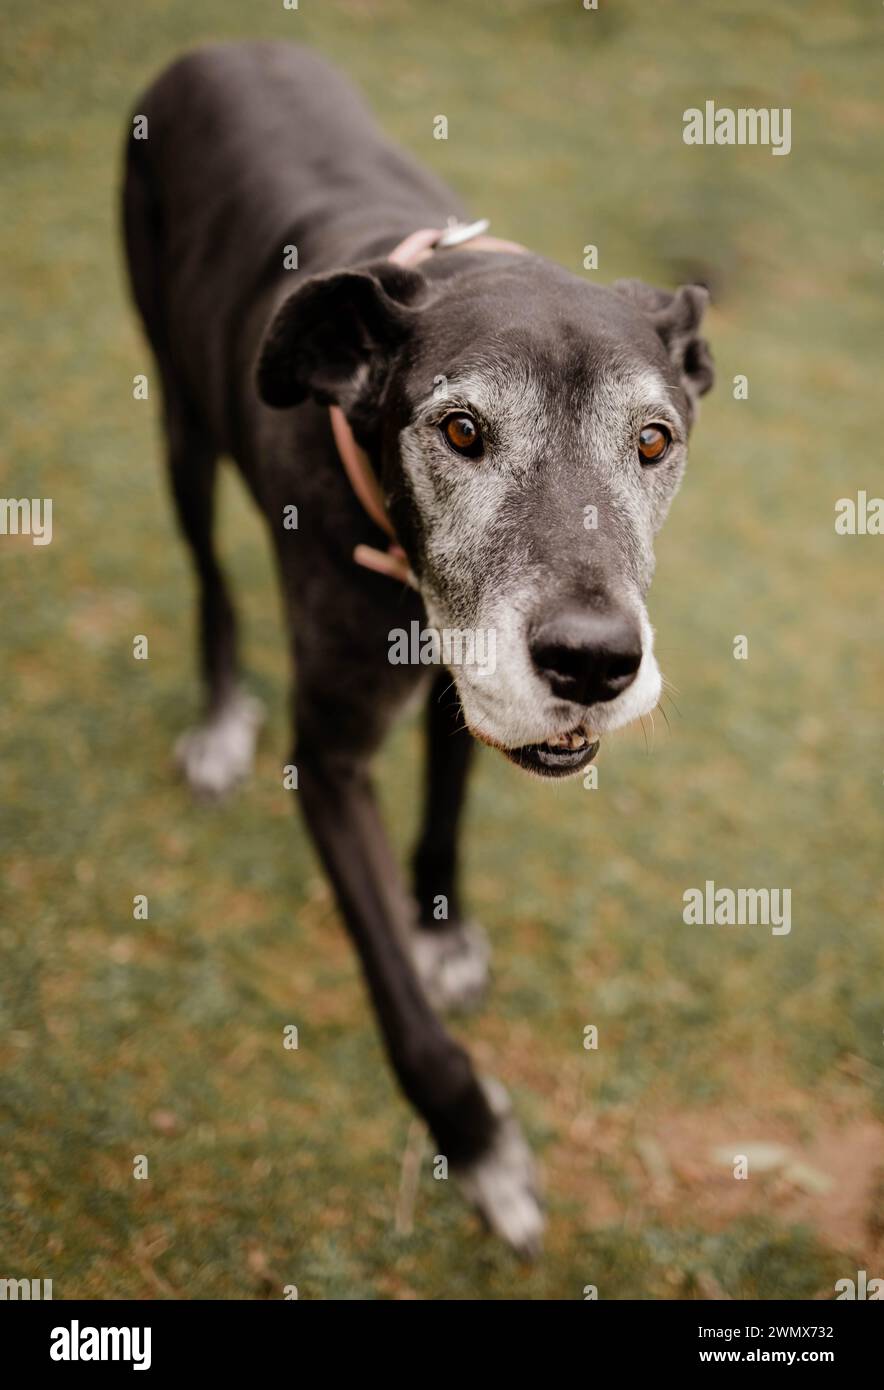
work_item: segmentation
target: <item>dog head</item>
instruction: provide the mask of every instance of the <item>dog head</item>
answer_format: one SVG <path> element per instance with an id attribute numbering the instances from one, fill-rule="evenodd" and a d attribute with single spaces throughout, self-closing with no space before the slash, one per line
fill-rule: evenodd
<path id="1" fill-rule="evenodd" d="M 465 717 L 474 734 L 540 775 L 578 772 L 594 755 L 600 736 L 652 710 L 662 689 L 645 602 L 654 567 L 653 542 L 682 477 L 697 400 L 712 385 L 712 359 L 698 331 L 708 293 L 690 284 L 672 293 L 627 280 L 608 288 L 592 286 L 539 257 L 461 252 L 434 257 L 425 274 L 385 262 L 311 278 L 282 305 L 265 336 L 258 367 L 259 392 L 267 404 L 286 408 L 308 398 L 339 404 L 378 467 L 391 518 L 416 575 L 433 629 L 475 636 L 472 659 L 452 667 Z"/>

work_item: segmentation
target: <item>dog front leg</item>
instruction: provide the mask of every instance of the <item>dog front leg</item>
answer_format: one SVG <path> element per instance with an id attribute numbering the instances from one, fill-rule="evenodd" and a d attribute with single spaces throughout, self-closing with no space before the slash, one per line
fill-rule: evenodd
<path id="1" fill-rule="evenodd" d="M 301 738 L 295 760 L 299 771 L 299 797 L 308 826 L 331 879 L 347 928 L 356 946 L 395 1074 L 405 1095 L 426 1121 L 467 1195 L 492 1228 L 522 1254 L 533 1254 L 539 1246 L 543 1220 L 537 1196 L 533 1160 L 501 1086 L 491 1080 L 479 1083 L 466 1050 L 449 1035 L 431 1007 L 415 973 L 410 954 L 408 900 L 395 869 L 365 761 L 323 751 L 318 740 Z"/>
<path id="2" fill-rule="evenodd" d="M 414 960 L 425 990 L 436 1007 L 447 1010 L 465 1010 L 477 1005 L 486 991 L 490 968 L 490 947 L 483 928 L 465 918 L 461 908 L 458 867 L 458 839 L 467 781 L 476 743 L 466 726 L 450 674 L 443 670 L 434 683 L 428 699 L 426 723 L 427 769 L 423 822 L 413 861 L 415 891 L 419 914 L 413 949 Z"/>
<path id="3" fill-rule="evenodd" d="M 457 863 L 458 833 L 468 774 L 475 742 L 465 724 L 456 690 L 449 673 L 444 669 L 434 682 L 428 698 L 426 719 L 427 775 L 422 829 L 414 857 L 414 875 L 421 925 L 431 930 L 441 927 L 445 921 L 458 921 L 461 917 Z"/>

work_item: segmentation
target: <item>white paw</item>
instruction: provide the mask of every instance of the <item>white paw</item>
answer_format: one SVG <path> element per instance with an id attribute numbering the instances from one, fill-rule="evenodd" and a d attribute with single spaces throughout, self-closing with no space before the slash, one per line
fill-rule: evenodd
<path id="1" fill-rule="evenodd" d="M 205 797 L 220 797 L 246 778 L 251 772 L 259 729 L 264 719 L 264 708 L 260 700 L 237 690 L 208 722 L 182 735 L 175 744 L 174 757 L 194 792 Z"/>
<path id="2" fill-rule="evenodd" d="M 482 1083 L 499 1125 L 491 1148 L 472 1164 L 457 1170 L 457 1177 L 468 1200 L 475 1206 L 490 1228 L 524 1258 L 535 1258 L 540 1254 L 545 1220 L 540 1200 L 539 1180 L 535 1160 L 514 1115 L 509 1097 L 503 1086 L 492 1078 L 486 1078 Z"/>
<path id="3" fill-rule="evenodd" d="M 477 1006 L 486 991 L 490 973 L 490 945 L 484 931 L 476 923 L 467 923 L 449 927 L 415 929 L 411 938 L 412 958 L 424 991 L 433 1006 L 441 1010 L 465 1010 Z"/>

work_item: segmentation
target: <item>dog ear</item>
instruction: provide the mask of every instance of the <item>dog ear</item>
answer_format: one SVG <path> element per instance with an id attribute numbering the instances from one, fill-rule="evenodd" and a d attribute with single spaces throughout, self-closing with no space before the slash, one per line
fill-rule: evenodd
<path id="1" fill-rule="evenodd" d="M 417 312 L 412 306 L 428 289 L 427 282 L 420 273 L 385 261 L 363 269 L 332 272 L 311 277 L 282 304 L 266 332 L 259 354 L 256 377 L 259 394 L 265 403 L 276 408 L 292 407 L 312 395 L 321 404 L 337 403 L 346 409 L 364 389 L 378 358 L 388 359 L 409 335 Z"/>
<path id="2" fill-rule="evenodd" d="M 638 308 L 648 315 L 682 378 L 683 385 L 693 408 L 698 397 L 710 390 L 714 381 L 714 365 L 708 342 L 697 334 L 709 300 L 709 291 L 701 285 L 687 284 L 672 292 L 656 288 L 637 280 L 617 280 L 612 288 L 627 298 Z"/>

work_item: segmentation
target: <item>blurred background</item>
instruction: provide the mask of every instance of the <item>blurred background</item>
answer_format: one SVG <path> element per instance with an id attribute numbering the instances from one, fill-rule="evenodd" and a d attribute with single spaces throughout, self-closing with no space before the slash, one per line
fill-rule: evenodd
<path id="1" fill-rule="evenodd" d="M 54 499 L 52 545 L 0 536 L 3 900 L 0 933 L 0 1276 L 53 1278 L 55 1297 L 277 1298 L 293 1282 L 303 1298 L 580 1298 L 590 1282 L 604 1298 L 832 1297 L 835 1278 L 884 1274 L 881 844 L 884 750 L 880 608 L 882 538 L 835 535 L 836 499 L 880 493 L 880 304 L 884 226 L 880 196 L 881 10 L 864 3 L 732 3 L 541 0 L 415 6 L 407 0 L 302 0 L 300 9 L 216 0 L 12 4 L 2 3 L 5 333 L 2 368 L 2 495 Z M 537 783 L 483 749 L 470 799 L 465 888 L 495 944 L 496 982 L 484 1012 L 457 1026 L 481 1065 L 508 1084 L 545 1169 L 550 1221 L 545 1259 L 525 1269 L 484 1234 L 455 1191 L 423 1168 L 409 1232 L 393 1228 L 410 1115 L 394 1090 L 343 929 L 279 774 L 289 748 L 286 650 L 263 529 L 231 472 L 222 487 L 222 546 L 241 605 L 246 666 L 270 713 L 253 782 L 228 805 L 195 808 L 172 770 L 171 744 L 198 712 L 191 573 L 167 503 L 154 401 L 133 401 L 132 376 L 153 369 L 123 282 L 116 209 L 124 130 L 138 94 L 172 56 L 207 39 L 263 36 L 313 43 L 362 85 L 386 130 L 452 183 L 497 235 L 516 239 L 603 283 L 631 274 L 665 286 L 704 278 L 716 297 L 708 325 L 719 377 L 695 432 L 689 473 L 661 539 L 651 606 L 661 664 L 674 689 L 663 718 L 604 744 L 597 790 Z M 792 888 L 792 931 L 685 926 L 681 895 L 709 878 L 719 885 Z M 683 145 L 682 112 L 709 99 L 719 106 L 792 108 L 792 152 Z M 414 719 L 388 745 L 377 773 L 397 844 L 405 853 L 415 826 L 421 731 Z M 750 1179 L 733 1180 L 735 1153 L 750 1155 Z M 137 633 L 150 636 L 149 662 L 131 658 Z M 149 896 L 149 920 L 132 920 L 136 893 Z M 436 114 L 449 117 L 448 142 L 431 138 Z M 587 243 L 599 246 L 599 270 L 582 270 Z M 136 1154 L 149 1156 L 149 1181 L 132 1178 Z M 283 1050 L 283 1027 L 294 1023 L 301 1047 Z M 749 660 L 733 659 L 736 635 L 749 637 Z M 748 376 L 749 399 L 733 399 L 735 375 Z M 598 1051 L 583 1050 L 586 1025 L 599 1028 Z"/>

